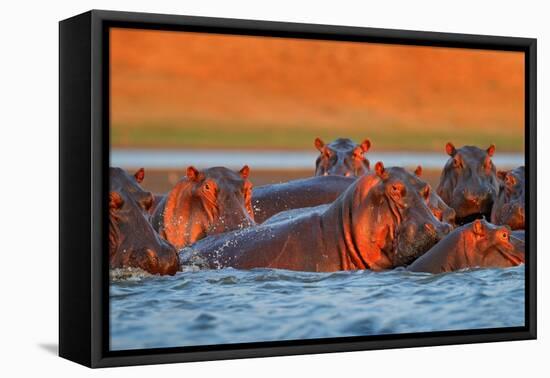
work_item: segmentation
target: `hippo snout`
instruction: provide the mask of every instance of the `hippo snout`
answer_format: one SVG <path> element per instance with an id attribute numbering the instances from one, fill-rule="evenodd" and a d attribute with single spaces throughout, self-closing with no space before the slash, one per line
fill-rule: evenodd
<path id="1" fill-rule="evenodd" d="M 174 275 L 179 269 L 179 256 L 176 249 L 172 246 L 168 244 L 164 243 L 157 249 L 147 249 L 146 252 L 147 260 L 146 264 L 150 267 L 150 272 L 159 274 L 164 275 Z"/>
<path id="2" fill-rule="evenodd" d="M 478 205 L 487 200 L 488 196 L 487 192 L 478 191 L 480 192 L 473 192 L 466 190 L 465 189 L 464 196 L 464 200 L 469 203 L 471 204 Z"/>

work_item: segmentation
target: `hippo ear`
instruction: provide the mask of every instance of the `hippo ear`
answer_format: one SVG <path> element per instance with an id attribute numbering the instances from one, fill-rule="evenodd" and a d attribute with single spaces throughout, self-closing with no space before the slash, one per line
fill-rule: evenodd
<path id="1" fill-rule="evenodd" d="M 371 143 L 369 139 L 365 139 L 361 144 L 360 146 L 363 152 L 364 153 L 365 153 L 370 149 L 371 145 Z"/>
<path id="2" fill-rule="evenodd" d="M 240 171 L 239 172 L 242 178 L 246 180 L 248 178 L 250 171 L 250 169 L 248 165 L 244 165 Z"/>
<path id="3" fill-rule="evenodd" d="M 136 179 L 137 183 L 142 183 L 142 182 L 144 179 L 145 175 L 144 168 L 140 168 L 134 175 L 135 179 Z"/>
<path id="4" fill-rule="evenodd" d="M 325 145 L 323 141 L 318 137 L 317 137 L 314 142 L 315 147 L 321 152 L 323 152 L 323 149 Z"/>
<path id="5" fill-rule="evenodd" d="M 475 234 L 481 236 L 485 234 L 485 227 L 480 219 L 476 219 L 473 223 L 472 229 Z"/>
<path id="6" fill-rule="evenodd" d="M 187 178 L 191 181 L 198 181 L 199 179 L 199 171 L 193 166 L 189 166 L 187 169 L 186 174 Z"/>
<path id="7" fill-rule="evenodd" d="M 386 172 L 385 171 L 384 164 L 380 161 L 375 164 L 375 171 L 377 175 L 381 178 L 384 178 Z"/>
<path id="8" fill-rule="evenodd" d="M 495 151 L 495 146 L 496 145 L 492 144 L 486 149 L 488 150 L 486 150 L 489 157 L 492 157 L 494 155 Z"/>
<path id="9" fill-rule="evenodd" d="M 456 154 L 456 149 L 454 145 L 450 142 L 449 141 L 446 145 L 446 152 L 449 156 L 454 157 Z"/>
<path id="10" fill-rule="evenodd" d="M 109 208 L 112 209 L 120 209 L 124 203 L 124 201 L 119 193 L 115 191 L 111 191 L 109 194 Z"/>
<path id="11" fill-rule="evenodd" d="M 418 165 L 414 172 L 417 177 L 421 177 L 422 173 L 422 168 L 419 164 L 419 167 Z"/>

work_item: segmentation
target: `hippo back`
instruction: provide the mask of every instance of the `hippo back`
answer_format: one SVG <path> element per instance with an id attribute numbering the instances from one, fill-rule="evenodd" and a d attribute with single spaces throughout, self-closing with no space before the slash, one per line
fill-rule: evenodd
<path id="1" fill-rule="evenodd" d="M 295 180 L 284 183 L 254 187 L 252 195 L 252 205 L 254 212 L 254 218 L 257 223 L 261 223 L 276 214 L 284 211 L 301 208 L 311 207 L 331 203 L 351 185 L 356 178 L 337 176 L 318 176 L 304 179 Z"/>

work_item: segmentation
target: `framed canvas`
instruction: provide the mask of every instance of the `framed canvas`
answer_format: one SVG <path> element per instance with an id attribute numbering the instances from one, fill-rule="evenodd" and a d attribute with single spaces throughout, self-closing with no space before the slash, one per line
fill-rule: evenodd
<path id="1" fill-rule="evenodd" d="M 531 339 L 536 338 L 536 39 L 104 11 L 94 10 L 60 22 L 60 175 L 59 356 L 92 367 L 145 364 Z"/>

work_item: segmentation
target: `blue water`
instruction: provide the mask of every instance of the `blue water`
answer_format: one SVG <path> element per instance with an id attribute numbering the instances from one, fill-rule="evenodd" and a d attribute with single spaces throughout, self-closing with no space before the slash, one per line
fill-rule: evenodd
<path id="1" fill-rule="evenodd" d="M 367 271 L 324 273 L 311 273 L 266 269 L 246 271 L 231 269 L 180 272 L 172 277 L 151 276 L 138 271 L 113 271 L 110 289 L 111 349 L 115 350 L 300 339 L 466 329 L 523 326 L 525 317 L 524 266 L 504 269 L 480 269 L 435 275 L 397 270 L 379 273 Z"/>

